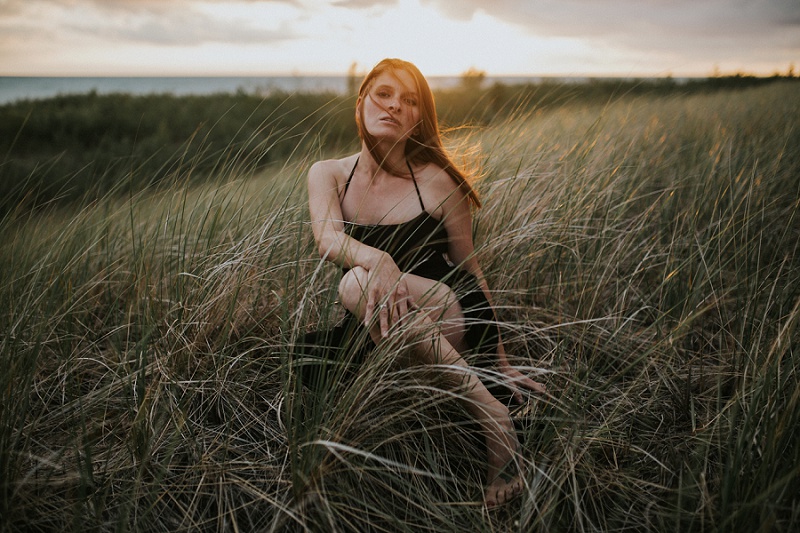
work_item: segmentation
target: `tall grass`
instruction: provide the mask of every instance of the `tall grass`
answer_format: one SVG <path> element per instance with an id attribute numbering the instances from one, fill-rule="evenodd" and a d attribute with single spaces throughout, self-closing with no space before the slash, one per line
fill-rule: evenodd
<path id="1" fill-rule="evenodd" d="M 316 382 L 302 381 L 305 361 L 290 348 L 306 330 L 335 323 L 341 314 L 332 291 L 338 272 L 316 258 L 305 206 L 304 174 L 319 153 L 295 155 L 284 166 L 263 172 L 246 165 L 221 164 L 218 182 L 99 199 L 92 206 L 3 219 L 0 261 L 0 511 L 4 530 L 526 531 L 535 530 L 792 530 L 800 526 L 800 395 L 796 329 L 800 307 L 800 150 L 798 86 L 777 84 L 745 91 L 688 96 L 620 98 L 605 105 L 578 105 L 520 113 L 480 130 L 464 130 L 453 145 L 480 146 L 486 174 L 479 185 L 486 203 L 474 222 L 479 256 L 494 292 L 505 342 L 515 364 L 548 383 L 549 397 L 533 397 L 515 413 L 527 465 L 525 495 L 498 511 L 487 512 L 481 503 L 486 454 L 465 411 L 431 369 L 398 365 L 398 347 L 382 345 L 362 369 L 336 363 Z"/>

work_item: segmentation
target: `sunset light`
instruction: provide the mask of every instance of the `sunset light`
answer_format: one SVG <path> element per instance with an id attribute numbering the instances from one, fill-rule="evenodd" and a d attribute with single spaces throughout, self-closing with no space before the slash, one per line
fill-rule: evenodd
<path id="1" fill-rule="evenodd" d="M 0 531 L 447 533 L 571 531 L 800 532 L 800 0 L 0 0 Z"/>
<path id="2" fill-rule="evenodd" d="M 402 57 L 416 62 L 427 75 L 456 75 L 473 66 L 494 75 L 608 75 L 631 76 L 706 75 L 715 70 L 769 74 L 786 69 L 800 58 L 797 20 L 799 8 L 783 1 L 759 2 L 756 8 L 727 0 L 691 4 L 660 1 L 641 4 L 627 0 L 607 0 L 603 2 L 502 0 L 488 4 L 474 0 L 447 2 L 440 0 L 282 0 L 233 2 L 181 0 L 158 1 L 41 0 L 36 2 L 4 0 L 0 5 L 0 76 L 86 75 L 219 75 L 342 74 L 354 61 L 364 70 L 383 57 Z"/>

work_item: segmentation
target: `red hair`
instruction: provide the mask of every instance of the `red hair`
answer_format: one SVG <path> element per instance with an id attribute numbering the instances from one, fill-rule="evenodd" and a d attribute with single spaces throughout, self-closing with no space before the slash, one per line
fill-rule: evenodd
<path id="1" fill-rule="evenodd" d="M 443 145 L 436 112 L 433 94 L 426 79 L 414 64 L 400 59 L 384 59 L 377 64 L 366 76 L 362 82 L 358 95 L 361 100 L 366 98 L 374 79 L 385 72 L 400 70 L 409 73 L 416 82 L 419 101 L 420 122 L 417 126 L 415 132 L 406 142 L 405 151 L 406 159 L 418 163 L 434 163 L 444 170 L 467 196 L 472 204 L 477 207 L 481 207 L 481 201 L 466 175 L 452 160 Z M 366 130 L 362 116 L 363 110 L 356 109 L 356 119 L 359 135 L 378 165 L 385 165 L 386 154 L 382 152 L 377 139 Z M 407 175 L 405 169 L 386 168 L 395 175 Z"/>

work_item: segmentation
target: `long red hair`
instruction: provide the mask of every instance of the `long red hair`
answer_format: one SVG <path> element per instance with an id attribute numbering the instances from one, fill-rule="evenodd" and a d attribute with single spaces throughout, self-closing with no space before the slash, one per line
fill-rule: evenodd
<path id="1" fill-rule="evenodd" d="M 477 207 L 481 207 L 481 202 L 476 191 L 472 186 L 466 174 L 454 163 L 444 147 L 438 122 L 433 94 L 426 79 L 415 65 L 405 60 L 389 58 L 381 61 L 367 74 L 361 84 L 358 95 L 362 102 L 367 96 L 375 78 L 387 71 L 400 70 L 409 73 L 415 81 L 419 98 L 420 123 L 417 125 L 415 133 L 406 141 L 405 150 L 406 159 L 418 163 L 433 163 L 445 170 L 458 186 L 468 197 L 472 204 Z M 376 138 L 369 134 L 364 125 L 363 107 L 356 109 L 356 119 L 359 135 L 378 165 L 388 165 Z M 395 175 L 407 175 L 405 169 L 386 168 Z"/>

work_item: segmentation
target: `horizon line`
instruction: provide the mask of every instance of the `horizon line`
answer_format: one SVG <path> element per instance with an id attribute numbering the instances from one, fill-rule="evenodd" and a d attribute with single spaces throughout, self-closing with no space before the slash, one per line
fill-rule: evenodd
<path id="1" fill-rule="evenodd" d="M 315 77 L 349 77 L 352 73 L 344 72 L 295 72 L 251 73 L 234 72 L 230 73 L 211 72 L 179 73 L 47 73 L 40 74 L 20 73 L 6 73 L 0 72 L 0 78 L 241 78 L 264 78 L 277 77 L 292 78 Z M 744 76 L 748 77 L 765 78 L 780 76 L 797 76 L 798 74 L 790 71 L 782 72 L 776 70 L 768 74 L 741 70 L 731 71 L 714 71 L 702 74 L 698 73 L 678 73 L 674 72 L 652 73 L 621 73 L 617 72 L 599 73 L 491 73 L 479 70 L 487 79 L 500 78 L 553 78 L 557 79 L 570 78 L 597 79 L 609 78 L 618 79 L 631 79 L 644 78 L 659 79 L 678 78 L 683 79 L 729 77 Z M 467 71 L 453 74 L 425 74 L 425 78 L 459 78 L 469 75 Z M 362 78 L 367 71 L 355 73 L 356 78 Z"/>

